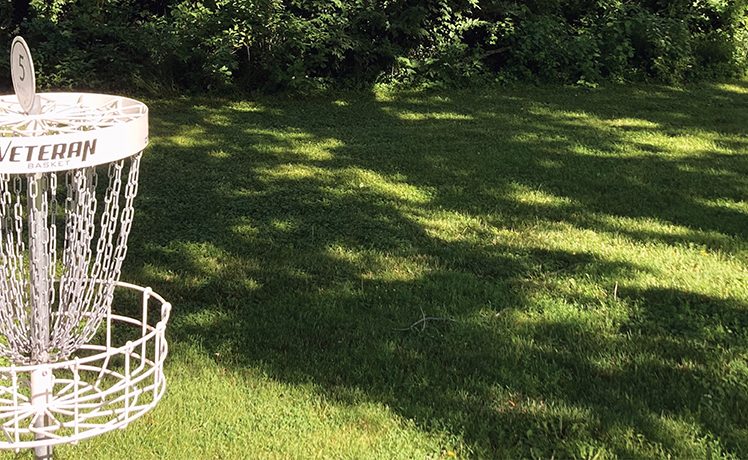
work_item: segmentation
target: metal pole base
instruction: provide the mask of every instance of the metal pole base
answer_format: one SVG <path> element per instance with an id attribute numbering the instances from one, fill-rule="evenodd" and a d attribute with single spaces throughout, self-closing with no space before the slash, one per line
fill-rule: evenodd
<path id="1" fill-rule="evenodd" d="M 52 369 L 46 366 L 43 366 L 31 372 L 31 401 L 32 405 L 36 410 L 36 419 L 34 425 L 41 430 L 45 429 L 48 424 L 46 409 L 49 403 L 51 397 L 53 386 L 53 374 Z M 34 447 L 34 455 L 36 460 L 51 460 L 53 449 L 51 445 Z M 46 436 L 40 432 L 35 432 L 35 439 L 37 441 L 46 439 Z"/>
<path id="2" fill-rule="evenodd" d="M 42 447 L 38 447 L 34 449 L 34 456 L 35 460 L 53 460 L 53 446 L 44 446 Z"/>

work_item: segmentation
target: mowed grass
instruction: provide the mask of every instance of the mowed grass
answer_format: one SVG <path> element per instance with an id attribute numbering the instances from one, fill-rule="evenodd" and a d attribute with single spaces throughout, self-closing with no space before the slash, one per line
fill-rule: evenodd
<path id="1" fill-rule="evenodd" d="M 156 410 L 122 431 L 56 450 L 60 459 L 161 458 L 587 458 L 747 458 L 748 449 L 748 81 L 683 89 L 654 86 L 596 88 L 530 87 L 421 93 L 380 90 L 296 100 L 281 97 L 250 100 L 177 99 L 151 101 L 152 143 L 144 157 L 136 217 L 123 279 L 151 286 L 173 302 L 168 394 Z"/>

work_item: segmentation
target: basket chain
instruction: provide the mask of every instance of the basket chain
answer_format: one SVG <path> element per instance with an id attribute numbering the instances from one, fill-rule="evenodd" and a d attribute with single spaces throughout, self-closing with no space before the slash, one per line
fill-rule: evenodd
<path id="1" fill-rule="evenodd" d="M 77 349 L 92 338 L 112 302 L 115 284 L 118 280 L 127 250 L 127 242 L 134 215 L 133 201 L 136 195 L 141 154 L 108 164 L 105 176 L 106 188 L 97 194 L 99 176 L 95 167 L 64 172 L 65 184 L 59 189 L 57 173 L 28 174 L 23 181 L 19 176 L 0 174 L 0 353 L 17 363 L 54 362 L 67 358 Z M 64 216 L 62 239 L 58 242 L 58 196 L 61 192 L 64 196 Z M 32 307 L 35 302 L 49 305 L 49 309 Z M 63 243 L 61 253 L 58 258 L 59 243 Z"/>

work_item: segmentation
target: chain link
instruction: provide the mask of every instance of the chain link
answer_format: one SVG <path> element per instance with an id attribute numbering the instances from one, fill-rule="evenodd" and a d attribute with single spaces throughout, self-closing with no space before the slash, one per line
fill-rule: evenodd
<path id="1" fill-rule="evenodd" d="M 115 284 L 119 279 L 134 215 L 133 203 L 137 194 L 141 153 L 113 163 L 99 175 L 94 167 L 64 172 L 60 179 L 57 173 L 32 174 L 25 177 L 0 174 L 0 354 L 19 364 L 29 364 L 42 361 L 54 362 L 67 358 L 94 335 L 111 305 Z M 58 212 L 64 212 L 64 219 L 58 219 Z"/>

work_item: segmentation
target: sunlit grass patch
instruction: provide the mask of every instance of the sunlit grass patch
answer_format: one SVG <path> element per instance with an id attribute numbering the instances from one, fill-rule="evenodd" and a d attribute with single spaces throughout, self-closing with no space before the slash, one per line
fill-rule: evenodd
<path id="1" fill-rule="evenodd" d="M 395 112 L 398 118 L 402 120 L 416 121 L 425 120 L 444 120 L 467 121 L 474 119 L 471 115 L 451 112 L 439 112 L 429 113 L 406 111 L 400 111 L 396 110 Z"/>
<path id="2" fill-rule="evenodd" d="M 725 83 L 717 84 L 715 86 L 717 89 L 738 95 L 743 95 L 748 94 L 748 88 L 745 84 Z"/>
<path id="3" fill-rule="evenodd" d="M 504 194 L 518 203 L 524 205 L 552 207 L 562 207 L 572 205 L 573 201 L 567 197 L 559 196 L 545 191 L 540 188 L 531 188 L 522 184 L 511 184 L 511 190 L 503 192 Z"/>
<path id="4" fill-rule="evenodd" d="M 660 126 L 656 123 L 648 120 L 637 118 L 613 118 L 615 119 L 604 120 L 603 123 L 615 128 L 634 129 L 658 129 Z"/>

